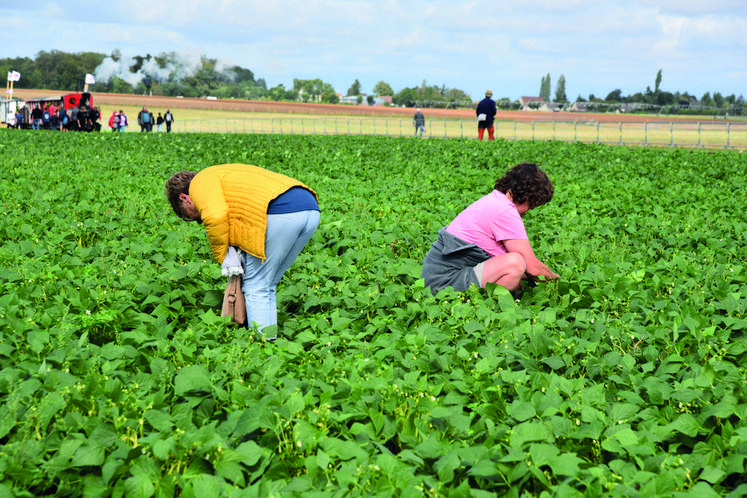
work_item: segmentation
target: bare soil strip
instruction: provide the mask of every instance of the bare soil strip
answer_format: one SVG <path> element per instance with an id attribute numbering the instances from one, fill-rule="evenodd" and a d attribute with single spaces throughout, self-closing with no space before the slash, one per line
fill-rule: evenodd
<path id="1" fill-rule="evenodd" d="M 311 115 L 341 115 L 379 117 L 394 116 L 398 117 L 411 116 L 415 111 L 410 108 L 359 106 L 332 104 L 319 104 L 283 102 L 168 97 L 125 94 L 93 93 L 95 105 L 144 106 L 171 109 L 194 109 L 224 111 L 279 113 Z M 521 111 L 499 111 L 496 120 L 523 121 L 608 122 L 618 122 L 631 123 L 684 121 L 697 122 L 729 122 L 733 120 L 715 119 L 711 117 L 637 115 L 610 113 L 592 113 Z M 423 109 L 429 118 L 440 118 L 469 119 L 474 118 L 474 109 L 429 109 Z M 38 90 L 14 89 L 14 96 L 24 99 L 64 95 L 71 92 L 52 90 Z"/>

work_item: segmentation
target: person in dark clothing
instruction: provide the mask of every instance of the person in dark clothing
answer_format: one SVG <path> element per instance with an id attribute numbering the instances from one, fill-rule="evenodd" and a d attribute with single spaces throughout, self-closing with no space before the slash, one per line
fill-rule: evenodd
<path id="1" fill-rule="evenodd" d="M 172 124 L 175 120 L 172 113 L 167 109 L 166 113 L 164 115 L 164 121 L 166 125 L 166 129 L 167 133 L 170 133 Z"/>
<path id="2" fill-rule="evenodd" d="M 489 140 L 494 140 L 494 121 L 497 110 L 496 103 L 492 99 L 492 93 L 489 89 L 485 94 L 485 98 L 479 102 L 476 111 L 478 123 L 478 139 L 482 141 L 485 130 L 487 130 Z"/>
<path id="3" fill-rule="evenodd" d="M 41 122 L 43 115 L 43 110 L 39 107 L 33 107 L 31 114 L 32 125 L 33 129 L 38 130 L 41 128 Z"/>
<path id="4" fill-rule="evenodd" d="M 418 108 L 413 118 L 413 124 L 415 128 L 416 137 L 419 131 L 421 139 L 425 130 L 425 118 L 423 114 L 419 108 Z"/>

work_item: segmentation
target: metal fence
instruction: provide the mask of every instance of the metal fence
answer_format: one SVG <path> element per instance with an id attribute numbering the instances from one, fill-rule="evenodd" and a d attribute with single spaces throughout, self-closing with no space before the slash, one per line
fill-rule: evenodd
<path id="1" fill-rule="evenodd" d="M 747 149 L 747 122 L 671 121 L 634 122 L 630 121 L 607 122 L 589 121 L 495 121 L 495 137 L 508 140 L 552 140 L 589 143 L 646 146 L 740 149 Z M 173 124 L 173 131 L 187 133 L 194 132 L 287 134 L 415 136 L 415 129 L 410 118 L 339 117 L 291 116 L 292 117 L 182 120 Z M 424 138 L 477 138 L 477 123 L 472 120 L 446 119 L 428 119 Z"/>

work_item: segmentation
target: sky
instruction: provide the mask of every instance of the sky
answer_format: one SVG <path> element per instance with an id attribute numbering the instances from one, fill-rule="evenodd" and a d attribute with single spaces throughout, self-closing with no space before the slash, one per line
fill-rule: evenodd
<path id="1" fill-rule="evenodd" d="M 371 94 L 378 81 L 385 81 L 396 91 L 423 84 L 462 90 L 478 101 L 490 89 L 495 99 L 538 95 L 543 76 L 550 74 L 553 97 L 559 76 L 564 75 L 568 100 L 594 95 L 602 98 L 617 88 L 626 96 L 654 88 L 657 71 L 662 70 L 660 90 L 686 92 L 699 98 L 706 92 L 747 96 L 747 0 L 499 0 L 451 1 L 391 0 L 85 0 L 0 0 L 0 18 L 4 21 L 0 58 L 33 57 L 41 51 L 121 53 L 124 58 L 174 52 L 188 62 L 208 57 L 228 66 L 237 65 L 250 70 L 270 87 L 281 84 L 292 88 L 294 79 L 321 79 L 344 96 L 357 78 L 364 93 Z"/>

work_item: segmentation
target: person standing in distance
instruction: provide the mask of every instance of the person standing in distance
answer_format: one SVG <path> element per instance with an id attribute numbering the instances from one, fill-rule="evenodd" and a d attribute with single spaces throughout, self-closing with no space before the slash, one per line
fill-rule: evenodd
<path id="1" fill-rule="evenodd" d="M 213 256 L 223 266 L 224 274 L 229 275 L 237 269 L 239 274 L 243 273 L 242 290 L 245 296 L 248 325 L 256 324 L 261 333 L 264 328 L 277 324 L 276 287 L 283 275 L 295 260 L 317 229 L 320 219 L 320 211 L 316 195 L 313 190 L 293 178 L 252 165 L 240 164 L 224 164 L 208 167 L 199 172 L 184 171 L 173 174 L 166 183 L 166 195 L 176 215 L 186 221 L 194 221 L 204 224 Z M 277 338 L 274 334 L 266 339 Z"/>
<path id="2" fill-rule="evenodd" d="M 497 110 L 496 104 L 492 97 L 492 91 L 486 91 L 485 98 L 479 102 L 476 111 L 478 126 L 478 139 L 482 141 L 485 130 L 488 131 L 488 140 L 494 140 L 494 121 Z"/>
<path id="3" fill-rule="evenodd" d="M 171 127 L 173 123 L 175 120 L 172 113 L 171 113 L 169 109 L 168 108 L 166 112 L 164 115 L 164 121 L 166 125 L 166 132 L 169 133 L 171 132 Z"/>
<path id="4" fill-rule="evenodd" d="M 413 117 L 413 124 L 415 128 L 415 136 L 419 135 L 418 134 L 419 130 L 421 139 L 425 130 L 425 118 L 419 107 Z"/>

